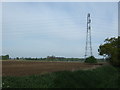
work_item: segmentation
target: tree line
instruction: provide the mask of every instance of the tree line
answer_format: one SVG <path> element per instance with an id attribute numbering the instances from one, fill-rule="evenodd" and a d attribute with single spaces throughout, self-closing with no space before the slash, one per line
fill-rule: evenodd
<path id="1" fill-rule="evenodd" d="M 113 38 L 109 38 L 105 39 L 104 44 L 102 44 L 100 45 L 98 50 L 99 54 L 100 55 L 104 56 L 106 60 L 110 62 L 111 64 L 116 66 L 120 66 L 120 37 L 111 37 Z M 47 58 L 30 58 L 32 57 L 28 58 L 23 58 L 25 57 L 19 58 L 20 57 L 13 58 L 16 60 L 44 60 L 59 61 L 80 61 L 85 59 L 73 58 L 69 58 L 61 57 L 49 56 L 45 57 Z M 5 60 L 12 59 L 8 56 L 10 55 L 3 55 L 5 56 L 0 56 L 0 59 Z"/>
<path id="2" fill-rule="evenodd" d="M 38 57 L 34 58 L 30 57 L 26 58 L 27 57 L 22 57 L 10 58 L 9 55 L 5 55 L 3 56 L 4 55 L 0 56 L 2 60 L 9 60 L 7 59 L 12 60 L 40 60 L 53 61 L 81 61 L 85 59 L 83 58 L 68 58 L 62 57 L 58 57 L 51 55 L 53 56 L 48 56 L 45 58 L 36 58 Z"/>

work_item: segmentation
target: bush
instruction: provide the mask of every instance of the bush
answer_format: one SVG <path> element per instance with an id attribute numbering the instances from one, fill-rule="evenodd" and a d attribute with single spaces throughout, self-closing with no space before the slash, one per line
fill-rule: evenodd
<path id="1" fill-rule="evenodd" d="M 93 56 L 89 56 L 91 57 L 86 58 L 85 63 L 97 63 L 97 59 Z"/>

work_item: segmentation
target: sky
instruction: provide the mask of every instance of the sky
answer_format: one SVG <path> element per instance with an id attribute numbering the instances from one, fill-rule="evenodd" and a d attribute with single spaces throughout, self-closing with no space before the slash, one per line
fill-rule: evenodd
<path id="1" fill-rule="evenodd" d="M 0 1 L 0 56 L 2 53 L 2 3 Z"/>
<path id="2" fill-rule="evenodd" d="M 119 0 L 118 7 L 118 34 L 120 37 L 120 2 Z"/>
<path id="3" fill-rule="evenodd" d="M 2 5 L 2 55 L 9 54 L 11 58 L 12 57 L 46 57 L 52 55 L 56 56 L 80 58 L 84 57 L 85 53 L 86 32 L 87 27 L 86 22 L 87 14 L 90 13 L 91 15 L 91 20 L 92 20 L 91 24 L 92 30 L 91 28 L 92 41 L 93 55 L 96 57 L 100 57 L 98 53 L 98 49 L 101 44 L 103 44 L 105 39 L 109 37 L 117 37 L 118 35 L 118 9 L 117 2 L 3 2 Z"/>

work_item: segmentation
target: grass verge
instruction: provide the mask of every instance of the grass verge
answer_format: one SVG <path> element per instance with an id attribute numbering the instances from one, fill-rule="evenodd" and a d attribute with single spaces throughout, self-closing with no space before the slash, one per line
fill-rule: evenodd
<path id="1" fill-rule="evenodd" d="M 2 87 L 5 88 L 120 88 L 119 84 L 120 82 L 120 73 L 118 69 L 112 66 L 108 65 L 106 66 L 100 67 L 96 69 L 90 70 L 80 70 L 72 72 L 71 71 L 67 71 L 55 72 L 43 75 L 37 75 L 27 76 L 23 76 L 19 77 L 11 76 L 2 77 Z"/>

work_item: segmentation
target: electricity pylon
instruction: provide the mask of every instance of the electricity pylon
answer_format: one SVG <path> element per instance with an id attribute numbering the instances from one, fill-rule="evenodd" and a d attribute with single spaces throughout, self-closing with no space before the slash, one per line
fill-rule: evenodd
<path id="1" fill-rule="evenodd" d="M 88 13 L 87 18 L 87 27 L 86 40 L 85 53 L 85 59 L 88 55 L 88 53 L 91 55 L 89 56 L 93 56 L 92 52 L 92 48 L 91 37 L 91 24 L 90 13 Z M 89 49 L 89 52 L 88 51 Z"/>

